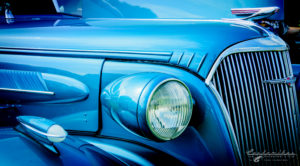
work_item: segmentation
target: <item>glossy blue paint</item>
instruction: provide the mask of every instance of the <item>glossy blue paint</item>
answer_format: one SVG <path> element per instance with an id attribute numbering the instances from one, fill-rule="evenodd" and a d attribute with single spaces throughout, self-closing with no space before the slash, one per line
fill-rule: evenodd
<path id="1" fill-rule="evenodd" d="M 87 131 L 96 133 L 102 137 L 107 137 L 109 141 L 103 143 L 100 138 L 84 137 L 83 139 L 120 157 L 127 161 L 131 159 L 137 163 L 146 163 L 151 161 L 146 159 L 146 153 L 138 154 L 146 149 L 152 149 L 151 154 L 159 154 L 157 151 L 177 159 L 188 165 L 206 165 L 219 164 L 237 165 L 232 144 L 221 108 L 215 96 L 203 81 L 219 55 L 227 48 L 237 43 L 259 37 L 262 45 L 275 45 L 281 42 L 266 31 L 249 22 L 237 21 L 203 21 L 196 19 L 95 19 L 43 20 L 17 21 L 9 25 L 0 23 L 0 69 L 7 70 L 34 72 L 40 73 L 49 91 L 53 91 L 57 94 L 55 102 L 42 102 L 36 99 L 29 103 L 23 103 L 19 109 L 22 114 L 27 114 L 46 117 L 56 121 L 68 130 Z M 104 100 L 99 104 L 99 95 L 108 84 L 123 76 L 145 72 L 160 73 L 159 75 L 169 75 L 183 81 L 189 88 L 195 101 L 195 105 L 191 124 L 181 136 L 171 141 L 161 142 L 136 135 L 120 126 L 111 116 L 109 108 L 114 108 L 115 114 L 125 113 L 126 118 L 120 120 L 134 130 L 141 125 L 133 116 L 136 110 L 144 107 L 145 101 L 138 105 L 136 99 L 140 91 L 131 94 L 130 101 L 126 98 L 110 101 Z M 113 90 L 121 93 L 121 89 L 128 92 L 132 89 L 145 86 L 153 74 L 148 75 L 133 84 L 126 84 L 126 88 L 120 89 L 123 84 L 117 84 Z M 73 152 L 72 148 L 68 150 L 64 144 L 58 144 L 62 151 Z M 135 150 L 137 144 L 142 144 L 143 150 Z M 122 145 L 131 140 L 133 145 Z M 115 142 L 111 138 L 124 140 Z M 70 159 L 70 155 L 65 155 Z"/>
<path id="2" fill-rule="evenodd" d="M 277 6 L 283 9 L 283 0 L 263 0 L 259 1 L 241 0 L 213 0 L 209 1 L 193 0 L 163 0 L 165 1 L 157 0 L 150 0 L 152 1 L 144 0 L 109 0 L 105 1 L 95 0 L 84 0 L 83 3 L 83 17 L 93 18 L 97 17 L 106 18 L 186 18 L 209 19 L 234 18 L 234 17 L 231 13 L 231 8 L 243 8 L 264 7 Z M 270 19 L 278 19 L 283 20 L 284 16 L 283 10 L 281 11 Z"/>
<path id="3" fill-rule="evenodd" d="M 184 70 L 163 65 L 142 63 L 109 61 L 104 64 L 101 84 L 103 89 L 110 83 L 124 76 L 144 72 L 150 72 L 161 73 L 173 76 L 183 81 L 189 88 L 195 101 L 196 105 L 194 109 L 191 124 L 181 136 L 171 141 L 163 142 L 159 142 L 140 137 L 129 132 L 122 127 L 114 120 L 111 117 L 107 112 L 111 112 L 107 108 L 103 102 L 102 104 L 102 127 L 100 135 L 125 139 L 139 142 L 160 150 L 177 158 L 179 158 L 189 164 L 189 162 L 200 165 L 209 162 L 218 162 L 222 163 L 227 162 L 234 166 L 235 162 L 235 158 L 232 145 L 229 137 L 227 128 L 219 105 L 215 97 L 203 81 L 196 76 Z M 122 99 L 124 105 L 128 104 Z"/>
<path id="4" fill-rule="evenodd" d="M 184 51 L 186 52 L 180 51 L 175 51 L 170 59 L 169 63 L 180 66 L 180 67 L 187 68 L 192 71 L 194 72 L 198 72 L 205 59 L 207 55 L 207 53 L 203 52 L 202 53 L 198 52 L 192 52 Z"/>
<path id="5" fill-rule="evenodd" d="M 292 64 L 292 68 L 294 77 L 296 77 L 296 82 L 295 84 L 298 98 L 298 102 L 300 98 L 300 64 Z"/>
<path id="6" fill-rule="evenodd" d="M 55 92 L 55 95 L 48 98 L 52 102 L 42 102 L 38 99 L 30 102 L 23 102 L 22 106 L 19 109 L 22 114 L 46 117 L 55 121 L 66 129 L 71 130 L 91 131 L 96 132 L 99 127 L 99 118 L 98 107 L 100 79 L 100 74 L 103 61 L 104 60 L 98 59 L 74 58 L 30 55 L 4 54 L 0 54 L 0 63 L 1 69 L 18 71 L 39 72 L 44 80 L 49 91 Z"/>
<path id="7" fill-rule="evenodd" d="M 101 101 L 106 108 L 105 110 L 109 110 L 108 114 L 122 126 L 130 130 L 143 136 L 142 126 L 146 125 L 146 121 L 142 121 L 145 123 L 139 123 L 139 112 L 138 112 L 140 97 L 144 90 L 148 85 L 150 81 L 159 75 L 158 73 L 139 73 L 137 74 L 131 75 L 124 77 L 119 78 L 121 79 L 116 80 L 108 85 L 102 90 L 101 97 Z M 143 110 L 144 112 L 147 110 Z"/>
<path id="8" fill-rule="evenodd" d="M 5 78 L 0 83 L 0 98 L 7 101 L 14 102 L 22 103 L 31 102 L 66 103 L 73 102 L 83 100 L 87 98 L 89 94 L 89 90 L 86 85 L 79 81 L 75 79 L 55 74 L 43 73 L 39 72 L 16 70 L 10 70 L 0 69 L 0 78 Z M 51 89 L 51 91 L 48 90 Z"/>
<path id="9" fill-rule="evenodd" d="M 55 96 L 51 99 L 50 103 L 66 103 L 79 101 L 87 99 L 89 95 L 89 89 L 87 85 L 76 79 L 74 79 L 70 77 L 63 76 L 56 74 L 41 73 L 49 89 L 52 89 L 55 94 Z"/>
<path id="10" fill-rule="evenodd" d="M 37 55 L 42 54 L 45 56 L 80 57 L 93 58 L 102 58 L 136 60 L 146 60 L 166 62 L 170 60 L 172 53 L 181 52 L 185 54 L 179 64 L 183 66 L 191 65 L 193 70 L 200 70 L 200 74 L 204 79 L 208 73 L 208 69 L 214 62 L 219 54 L 228 47 L 241 41 L 268 36 L 267 32 L 254 24 L 249 22 L 239 21 L 211 21 L 180 19 L 175 20 L 161 19 L 96 19 L 78 20 L 60 20 L 56 22 L 39 21 L 19 22 L 9 25 L 0 25 L 0 38 L 0 53 L 5 53 Z M 204 71 L 192 61 L 198 62 L 202 62 Z M 193 52 L 195 54 L 192 59 Z"/>
<path id="11" fill-rule="evenodd" d="M 94 137 L 78 136 L 79 138 L 88 142 L 97 147 L 98 147 L 115 156 L 119 159 L 125 162 L 130 165 L 164 165 L 167 163 L 170 165 L 183 165 L 186 163 L 181 160 L 178 160 L 178 159 L 161 151 L 148 146 L 139 142 L 127 141 L 125 140 L 115 139 L 104 137 Z M 188 161 L 188 165 L 193 165 L 193 163 Z"/>
<path id="12" fill-rule="evenodd" d="M 54 143 L 53 146 L 60 153 L 56 154 L 48 150 L 32 137 L 17 131 L 11 128 L 6 128 L 0 127 L 0 165 L 30 165 L 34 166 L 51 165 L 63 165 L 68 166 L 81 165 L 85 166 L 116 165 L 122 165 L 126 164 L 118 159 L 107 152 L 90 144 L 72 136 L 68 136 L 66 140 L 62 143 Z"/>
<path id="13" fill-rule="evenodd" d="M 17 132 L 11 128 L 0 128 L 1 135 L 0 136 L 0 165 L 31 165 L 35 166 L 48 165 L 77 165 L 75 164 L 84 165 L 92 165 L 86 157 L 77 149 L 73 147 L 69 143 L 68 145 L 60 143 L 57 146 L 60 151 L 60 155 L 58 156 L 49 151 L 41 146 L 36 142 L 28 137 L 22 134 Z"/>
<path id="14" fill-rule="evenodd" d="M 294 76 L 299 76 L 300 74 L 300 64 L 292 64 L 292 68 Z"/>

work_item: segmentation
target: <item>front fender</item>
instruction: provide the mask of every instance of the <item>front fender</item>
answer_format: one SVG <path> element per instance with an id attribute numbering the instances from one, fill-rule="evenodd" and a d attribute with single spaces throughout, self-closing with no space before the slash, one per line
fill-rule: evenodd
<path id="1" fill-rule="evenodd" d="M 230 165 L 236 165 L 236 162 L 233 148 L 222 112 L 221 108 L 215 96 L 208 86 L 197 76 L 185 70 L 167 65 L 128 62 L 108 61 L 104 65 L 102 76 L 101 91 L 111 82 L 121 77 L 126 75 L 144 72 L 152 72 L 163 73 L 174 76 L 184 82 L 189 88 L 195 101 L 195 105 L 191 122 L 189 126 L 183 134 L 176 139 L 165 142 L 157 142 L 132 134 L 122 127 L 108 115 L 105 107 L 101 103 L 102 127 L 100 135 L 103 136 L 134 141 L 141 143 L 164 152 L 182 161 L 186 164 L 195 164 L 193 165 L 207 164 L 230 163 Z"/>

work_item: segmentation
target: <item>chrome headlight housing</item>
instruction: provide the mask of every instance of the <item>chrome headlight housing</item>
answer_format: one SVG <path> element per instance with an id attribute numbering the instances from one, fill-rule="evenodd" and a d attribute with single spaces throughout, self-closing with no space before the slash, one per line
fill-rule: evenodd
<path id="1" fill-rule="evenodd" d="M 153 90 L 153 93 L 149 99 L 147 106 L 146 114 L 146 118 L 148 126 L 152 133 L 158 138 L 162 140 L 168 140 L 173 139 L 179 136 L 185 129 L 188 125 L 192 114 L 192 102 L 191 95 L 188 89 L 185 84 L 180 81 L 176 79 L 170 79 L 162 82 Z"/>
<path id="2" fill-rule="evenodd" d="M 108 109 L 109 114 L 122 126 L 139 135 L 154 139 L 162 140 L 164 141 L 173 139 L 179 136 L 186 128 L 191 118 L 193 105 L 192 102 L 192 96 L 187 86 L 181 81 L 172 76 L 160 73 L 139 73 L 133 75 L 127 76 L 119 79 L 108 85 L 103 92 L 101 96 L 101 101 Z"/>

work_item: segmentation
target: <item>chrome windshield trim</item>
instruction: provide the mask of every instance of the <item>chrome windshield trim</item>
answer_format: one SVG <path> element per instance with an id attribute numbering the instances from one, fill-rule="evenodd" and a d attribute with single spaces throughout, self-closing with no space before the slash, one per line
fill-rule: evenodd
<path id="1" fill-rule="evenodd" d="M 214 74 L 223 59 L 230 55 L 234 53 L 248 52 L 267 51 L 275 51 L 273 50 L 280 51 L 285 51 L 289 49 L 283 40 L 277 36 L 273 35 L 270 36 L 265 38 L 260 38 L 248 40 L 237 44 L 230 47 L 222 52 L 215 62 L 211 68 L 207 77 L 205 80 L 206 85 L 209 85 Z"/>

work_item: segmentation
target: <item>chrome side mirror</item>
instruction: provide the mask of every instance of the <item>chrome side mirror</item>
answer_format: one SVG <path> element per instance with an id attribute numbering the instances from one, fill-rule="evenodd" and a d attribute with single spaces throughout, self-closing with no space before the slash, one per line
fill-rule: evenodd
<path id="1" fill-rule="evenodd" d="M 28 135 L 38 139 L 39 140 L 43 141 L 43 143 L 48 143 L 46 144 L 50 145 L 54 142 L 60 142 L 64 141 L 68 134 L 61 126 L 52 121 L 45 118 L 38 117 L 34 116 L 19 116 L 18 115 L 17 120 L 20 124 L 20 125 L 25 131 Z"/>
<path id="2" fill-rule="evenodd" d="M 235 8 L 231 9 L 232 14 L 234 15 L 241 16 L 246 16 L 242 18 L 239 19 L 246 20 L 250 20 L 248 19 L 255 20 L 256 20 L 264 18 L 271 16 L 279 11 L 280 8 L 275 6 L 276 7 L 270 7 L 252 8 Z"/>

